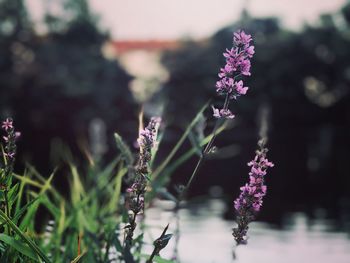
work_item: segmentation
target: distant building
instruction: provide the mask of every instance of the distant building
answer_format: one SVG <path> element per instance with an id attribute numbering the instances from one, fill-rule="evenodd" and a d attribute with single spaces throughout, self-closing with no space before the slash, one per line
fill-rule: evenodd
<path id="1" fill-rule="evenodd" d="M 161 53 L 167 50 L 174 50 L 180 47 L 180 41 L 156 40 L 142 41 L 113 41 L 106 43 L 103 49 L 103 53 L 107 59 L 117 59 L 130 75 L 134 76 L 135 79 L 131 82 L 130 87 L 136 99 L 141 102 L 147 101 L 153 93 L 160 89 L 162 85 L 168 78 L 169 74 L 165 67 L 161 63 Z"/>

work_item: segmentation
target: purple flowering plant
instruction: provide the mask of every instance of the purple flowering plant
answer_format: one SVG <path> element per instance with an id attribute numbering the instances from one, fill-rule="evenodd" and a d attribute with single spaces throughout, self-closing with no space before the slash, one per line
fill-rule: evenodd
<path id="1" fill-rule="evenodd" d="M 4 192 L 4 196 L 5 210 L 7 215 L 9 215 L 9 204 L 8 195 L 11 184 L 13 168 L 15 160 L 16 150 L 16 141 L 20 136 L 20 132 L 16 131 L 14 127 L 13 120 L 10 118 L 6 118 L 2 123 L 1 127 L 5 135 L 2 136 L 3 142 L 2 155 L 3 153 L 3 168 L 0 174 L 0 189 Z"/>
<path id="2" fill-rule="evenodd" d="M 229 107 L 231 102 L 248 93 L 248 88 L 244 83 L 246 77 L 251 75 L 251 60 L 255 52 L 251 35 L 239 30 L 233 34 L 232 47 L 224 52 L 225 64 L 220 70 L 216 84 L 216 93 L 224 98 L 222 107 L 218 108 L 212 107 L 214 117 L 216 121 L 212 131 L 208 136 L 204 136 L 204 127 L 200 137 L 190 151 L 175 159 L 180 148 L 190 135 L 203 120 L 203 113 L 208 105 L 203 107 L 188 126 L 177 143 L 164 160 L 154 162 L 159 142 L 158 134 L 162 120 L 158 117 L 151 118 L 147 126 L 140 129 L 137 141 L 138 151 L 135 155 L 118 134 L 115 134 L 116 143 L 121 155 L 105 169 L 101 169 L 98 162 L 90 161 L 85 178 L 79 175 L 77 167 L 70 163 L 72 179 L 70 188 L 71 202 L 62 196 L 51 183 L 53 175 L 46 179 L 30 168 L 30 175 L 18 175 L 13 172 L 16 153 L 16 143 L 20 133 L 16 131 L 12 119 L 6 118 L 1 125 L 3 134 L 2 149 L 3 164 L 0 170 L 0 199 L 1 203 L 0 216 L 0 229 L 4 230 L 0 235 L 0 254 L 4 251 L 8 263 L 10 259 L 14 262 L 78 262 L 84 257 L 87 262 L 124 262 L 128 263 L 153 262 L 178 262 L 177 247 L 180 240 L 179 222 L 180 218 L 178 213 L 194 180 L 199 173 L 201 165 L 215 149 L 215 139 L 225 128 L 226 122 L 235 118 Z M 261 209 L 267 188 L 265 178 L 268 169 L 274 165 L 267 159 L 266 136 L 261 136 L 265 138 L 258 142 L 259 147 L 253 160 L 247 164 L 250 168 L 248 183 L 240 188 L 241 193 L 234 203 L 237 224 L 232 233 L 237 245 L 246 243 L 249 224 L 254 220 Z M 176 218 L 174 255 L 170 261 L 160 257 L 160 253 L 168 244 L 173 235 L 167 233 L 169 225 L 164 228 L 161 234 L 153 243 L 153 252 L 143 255 L 144 235 L 146 226 L 144 222 L 145 210 L 150 206 L 153 199 L 158 196 L 164 197 L 174 202 L 174 217 Z M 186 183 L 178 188 L 178 196 L 173 196 L 166 188 L 173 171 L 197 152 L 199 159 Z M 39 205 L 44 206 L 52 218 L 51 230 L 39 235 L 35 233 L 34 222 Z M 12 184 L 12 177 L 16 183 Z"/>
<path id="3" fill-rule="evenodd" d="M 6 189 L 10 181 L 14 166 L 17 149 L 16 143 L 20 136 L 21 136 L 21 132 L 15 130 L 12 118 L 6 118 L 1 125 L 4 135 L 2 136 L 3 142 L 2 146 L 3 164 L 3 169 L 1 173 L 0 182 L 0 189 Z"/>
<path id="4" fill-rule="evenodd" d="M 136 227 L 136 219 L 137 215 L 143 212 L 144 208 L 144 195 L 146 191 L 147 183 L 149 179 L 150 171 L 150 164 L 152 157 L 152 149 L 156 146 L 157 142 L 157 136 L 161 118 L 157 117 L 153 117 L 145 129 L 141 129 L 139 133 L 139 137 L 137 140 L 139 147 L 139 154 L 138 161 L 134 170 L 134 181 L 132 185 L 126 190 L 128 194 L 128 203 L 130 211 L 129 223 L 126 227 L 127 231 L 125 242 L 126 242 L 127 246 L 131 246 L 133 238 L 134 231 Z"/>

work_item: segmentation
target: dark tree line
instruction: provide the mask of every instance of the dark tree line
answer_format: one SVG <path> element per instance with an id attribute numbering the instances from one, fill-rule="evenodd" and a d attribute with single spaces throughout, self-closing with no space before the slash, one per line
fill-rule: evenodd
<path id="1" fill-rule="evenodd" d="M 350 20 L 350 3 L 336 14 L 326 14 L 320 17 L 320 25 L 316 26 L 305 25 L 302 31 L 294 32 L 283 29 L 276 18 L 255 19 L 244 12 L 240 21 L 219 31 L 208 40 L 200 42 L 184 42 L 181 50 L 166 53 L 163 57 L 163 62 L 170 72 L 170 79 L 157 98 L 167 99 L 165 118 L 170 122 L 171 127 L 181 129 L 202 105 L 215 94 L 215 84 L 219 68 L 224 64 L 223 51 L 231 45 L 233 31 L 241 28 L 253 35 L 256 53 L 252 61 L 252 76 L 247 83 L 250 88 L 248 94 L 234 103 L 233 108 L 236 115 L 235 128 L 225 133 L 217 142 L 219 147 L 232 144 L 240 147 L 240 155 L 229 157 L 230 166 L 226 165 L 228 160 L 217 160 L 207 163 L 194 187 L 197 193 L 205 193 L 212 184 L 218 184 L 224 187 L 226 193 L 238 195 L 237 186 L 245 183 L 248 169 L 244 164 L 251 159 L 258 136 L 259 125 L 257 121 L 260 105 L 268 105 L 270 112 L 270 125 L 269 138 L 270 158 L 276 165 L 267 179 L 269 189 L 263 216 L 281 214 L 287 210 L 307 209 L 312 212 L 318 206 L 329 208 L 333 216 L 344 210 L 349 211 L 350 179 L 346 160 L 350 153 Z M 187 178 L 193 162 L 178 170 L 175 181 L 182 182 Z M 223 99 L 217 97 L 215 104 Z M 343 20 L 342 24 L 336 23 Z"/>
<path id="2" fill-rule="evenodd" d="M 109 37 L 107 33 L 101 31 L 97 25 L 97 17 L 92 14 L 85 0 L 73 1 L 69 0 L 55 1 L 61 4 L 64 15 L 60 16 L 53 15 L 48 4 L 46 11 L 44 26 L 48 32 L 39 34 L 35 31 L 23 0 L 2 0 L 0 4 L 0 112 L 2 117 L 9 116 L 13 117 L 18 128 L 23 133 L 23 138 L 19 143 L 20 156 L 24 160 L 29 161 L 40 168 L 43 172 L 48 173 L 56 164 L 62 153 L 56 154 L 52 142 L 61 141 L 70 147 L 74 153 L 82 157 L 82 150 L 76 145 L 87 145 L 89 140 L 88 130 L 91 123 L 96 118 L 102 120 L 106 125 L 109 145 L 113 145 L 112 135 L 116 129 L 123 134 L 131 134 L 136 136 L 137 128 L 136 121 L 137 108 L 128 87 L 128 82 L 132 79 L 116 61 L 107 60 L 102 54 L 101 50 L 103 45 Z"/>

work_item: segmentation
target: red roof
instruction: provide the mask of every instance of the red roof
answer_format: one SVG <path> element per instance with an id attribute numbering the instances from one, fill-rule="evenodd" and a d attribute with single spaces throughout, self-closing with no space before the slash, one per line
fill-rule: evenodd
<path id="1" fill-rule="evenodd" d="M 136 50 L 159 51 L 177 49 L 180 45 L 181 44 L 177 41 L 167 40 L 150 40 L 140 41 L 136 40 L 138 41 L 112 41 L 111 43 L 116 50 L 118 54 L 127 52 L 135 50 Z"/>

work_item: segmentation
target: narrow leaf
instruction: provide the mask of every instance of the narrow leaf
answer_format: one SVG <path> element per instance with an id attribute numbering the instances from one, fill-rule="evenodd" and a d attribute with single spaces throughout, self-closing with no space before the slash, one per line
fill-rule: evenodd
<path id="1" fill-rule="evenodd" d="M 76 263 L 81 262 L 81 260 L 86 253 L 86 251 L 84 252 L 80 255 L 75 258 L 75 259 L 70 262 L 72 263 Z"/>
<path id="2" fill-rule="evenodd" d="M 43 260 L 48 263 L 50 263 L 51 262 L 43 252 L 27 235 L 22 232 L 4 212 L 0 210 L 0 218 L 7 222 L 8 225 L 12 228 L 14 232 L 20 236 L 23 240 L 23 241 L 27 243 L 30 248 Z"/>
<path id="3" fill-rule="evenodd" d="M 160 175 L 160 174 L 167 166 L 182 145 L 189 134 L 190 132 L 197 123 L 201 118 L 202 114 L 207 107 L 208 107 L 209 103 L 206 103 L 200 110 L 192 121 L 187 127 L 185 131 L 177 143 L 168 155 L 167 157 L 159 166 L 154 172 L 152 176 L 154 180 L 155 179 Z"/>
<path id="4" fill-rule="evenodd" d="M 4 234 L 0 234 L 0 240 L 13 248 L 24 255 L 36 261 L 38 261 L 38 257 L 36 253 L 33 252 L 31 248 L 30 248 L 19 240 L 14 239 L 14 238 Z"/>
<path id="5" fill-rule="evenodd" d="M 122 157 L 125 161 L 127 165 L 132 165 L 134 162 L 134 158 L 129 147 L 128 146 L 123 140 L 121 136 L 117 133 L 114 134 L 116 144 L 121 153 Z"/>

